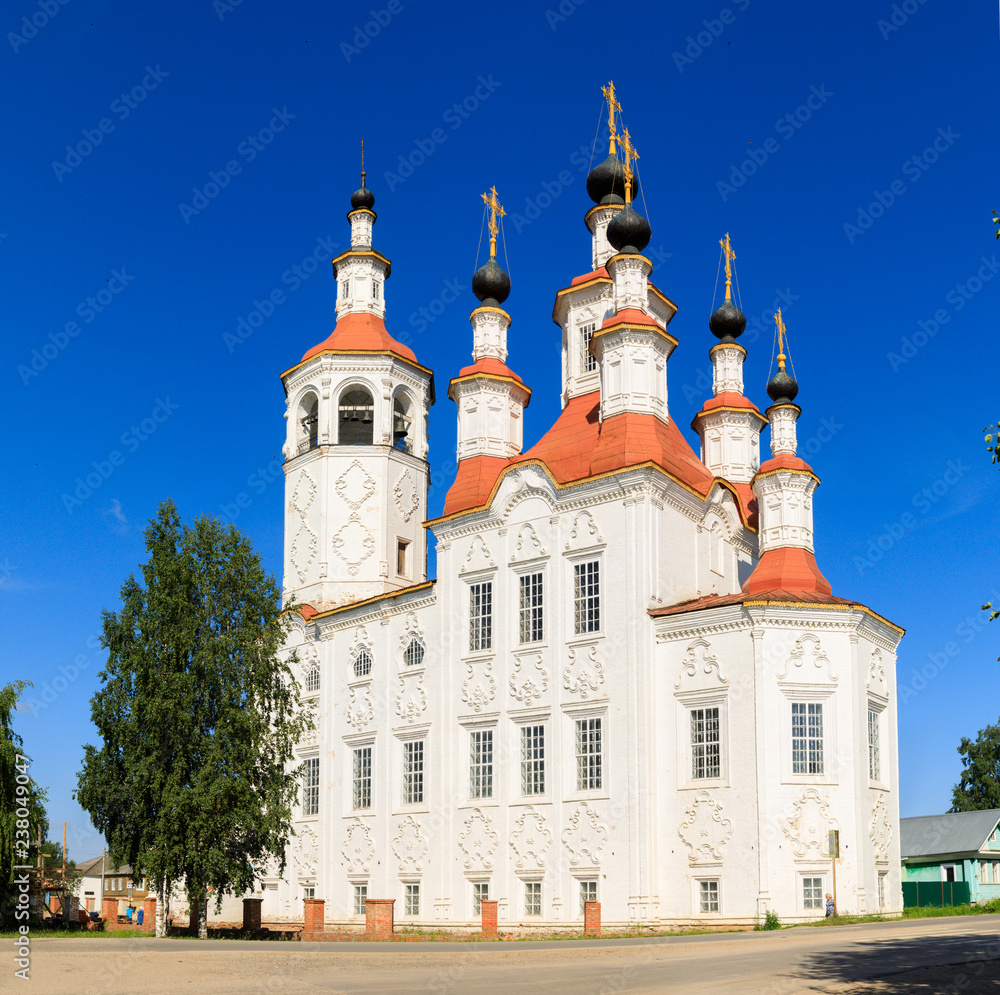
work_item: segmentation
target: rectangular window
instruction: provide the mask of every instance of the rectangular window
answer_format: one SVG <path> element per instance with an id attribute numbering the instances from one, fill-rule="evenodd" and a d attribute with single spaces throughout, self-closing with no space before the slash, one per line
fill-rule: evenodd
<path id="1" fill-rule="evenodd" d="M 719 880 L 704 880 L 699 882 L 700 902 L 699 908 L 701 913 L 719 913 Z"/>
<path id="2" fill-rule="evenodd" d="M 823 705 L 819 703 L 792 703 L 792 765 L 794 774 L 824 774 L 823 740 Z"/>
<path id="3" fill-rule="evenodd" d="M 475 882 L 473 885 L 473 915 L 477 916 L 481 915 L 481 901 L 489 901 L 489 886 L 488 882 Z"/>
<path id="4" fill-rule="evenodd" d="M 1000 884 L 1000 862 L 994 861 L 992 863 L 993 884 Z"/>
<path id="5" fill-rule="evenodd" d="M 493 782 L 493 729 L 486 730 L 475 730 L 470 733 L 470 797 L 475 798 L 491 798 Z"/>
<path id="6" fill-rule="evenodd" d="M 544 794 L 545 789 L 544 730 L 544 725 L 521 726 L 521 779 L 522 795 Z"/>
<path id="7" fill-rule="evenodd" d="M 372 746 L 366 746 L 353 750 L 353 809 L 371 809 L 372 769 Z"/>
<path id="8" fill-rule="evenodd" d="M 303 816 L 311 816 L 318 815 L 319 793 L 319 757 L 306 759 L 303 780 L 302 811 Z"/>
<path id="9" fill-rule="evenodd" d="M 525 916 L 540 916 L 542 913 L 541 890 L 541 882 L 525 882 L 525 888 L 524 911 Z"/>
<path id="10" fill-rule="evenodd" d="M 597 366 L 597 362 L 594 356 L 590 352 L 590 346 L 594 331 L 596 330 L 596 323 L 589 323 L 581 327 L 580 331 L 581 335 L 581 371 L 585 374 L 596 370 Z"/>
<path id="11" fill-rule="evenodd" d="M 420 888 L 419 884 L 406 884 L 404 896 L 404 915 L 409 916 L 419 916 L 420 894 Z"/>
<path id="12" fill-rule="evenodd" d="M 543 578 L 541 573 L 536 573 L 519 577 L 520 587 L 520 643 L 536 642 L 543 639 Z"/>
<path id="13" fill-rule="evenodd" d="M 372 287 L 372 292 L 373 300 L 378 301 L 380 298 L 380 285 L 377 280 L 373 280 Z"/>
<path id="14" fill-rule="evenodd" d="M 470 585 L 470 636 L 469 647 L 470 651 L 488 650 L 492 648 L 492 581 Z"/>
<path id="15" fill-rule="evenodd" d="M 585 901 L 598 901 L 597 890 L 597 880 L 580 880 L 580 916 L 584 915 L 585 911 Z"/>
<path id="16" fill-rule="evenodd" d="M 887 872 L 879 872 L 878 877 L 878 903 L 880 909 L 886 909 L 886 894 Z"/>
<path id="17" fill-rule="evenodd" d="M 424 740 L 404 742 L 403 798 L 404 804 L 413 804 L 422 803 L 424 799 Z"/>
<path id="18" fill-rule="evenodd" d="M 345 279 L 340 282 L 342 300 L 346 301 L 349 295 L 349 291 L 350 283 L 349 279 Z"/>
<path id="19" fill-rule="evenodd" d="M 803 910 L 823 910 L 825 906 L 823 888 L 823 877 L 803 877 L 802 882 Z"/>
<path id="20" fill-rule="evenodd" d="M 720 711 L 718 707 L 691 709 L 691 741 L 692 779 L 715 778 L 721 777 L 720 748 Z"/>
<path id="21" fill-rule="evenodd" d="M 354 885 L 354 897 L 353 906 L 355 915 L 364 915 L 366 912 L 367 884 L 363 885 Z"/>
<path id="22" fill-rule="evenodd" d="M 869 773 L 871 780 L 880 780 L 880 758 L 879 735 L 879 712 L 869 709 L 868 716 Z"/>
<path id="23" fill-rule="evenodd" d="M 575 740 L 577 779 L 577 790 L 598 790 L 602 788 L 602 718 L 597 718 L 578 719 L 575 724 L 576 734 Z"/>
<path id="24" fill-rule="evenodd" d="M 581 634 L 600 630 L 600 598 L 599 561 L 578 564 L 574 565 L 574 611 L 575 633 Z"/>
<path id="25" fill-rule="evenodd" d="M 309 887 L 303 887 L 303 899 L 315 899 L 315 889 L 314 885 Z"/>
<path id="26" fill-rule="evenodd" d="M 410 544 L 407 540 L 397 539 L 397 564 L 396 571 L 398 576 L 408 577 L 408 548 Z"/>

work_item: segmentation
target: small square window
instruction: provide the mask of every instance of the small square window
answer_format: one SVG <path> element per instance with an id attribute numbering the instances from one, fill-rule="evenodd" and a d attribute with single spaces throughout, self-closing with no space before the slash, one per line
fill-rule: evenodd
<path id="1" fill-rule="evenodd" d="M 597 880 L 580 880 L 580 915 L 583 916 L 585 912 L 585 901 L 597 901 Z"/>
<path id="2" fill-rule="evenodd" d="M 409 577 L 409 550 L 410 542 L 402 539 L 397 539 L 397 558 L 396 571 L 398 576 L 405 577 Z"/>
<path id="3" fill-rule="evenodd" d="M 525 916 L 541 916 L 542 912 L 541 889 L 541 882 L 525 882 L 525 889 L 524 912 Z"/>
<path id="4" fill-rule="evenodd" d="M 489 882 L 473 882 L 473 916 L 481 916 L 481 902 L 489 900 Z"/>
<path id="5" fill-rule="evenodd" d="M 703 880 L 699 882 L 699 908 L 701 913 L 706 914 L 719 912 L 719 882 L 716 878 L 712 880 Z"/>
<path id="6" fill-rule="evenodd" d="M 367 884 L 363 885 L 355 885 L 353 890 L 354 894 L 353 906 L 355 915 L 362 915 L 366 914 Z"/>
<path id="7" fill-rule="evenodd" d="M 303 899 L 315 899 L 315 887 L 313 886 L 303 887 Z"/>
<path id="8" fill-rule="evenodd" d="M 409 916 L 418 916 L 420 911 L 420 888 L 419 884 L 406 884 L 404 895 L 404 915 Z"/>
<path id="9" fill-rule="evenodd" d="M 823 910 L 825 905 L 823 887 L 823 877 L 802 877 L 802 884 L 803 910 Z"/>

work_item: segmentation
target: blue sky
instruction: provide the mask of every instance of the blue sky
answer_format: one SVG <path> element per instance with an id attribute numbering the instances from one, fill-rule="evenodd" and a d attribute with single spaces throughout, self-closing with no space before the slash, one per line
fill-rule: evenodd
<path id="1" fill-rule="evenodd" d="M 357 186 L 361 137 L 379 217 L 374 242 L 393 262 L 386 324 L 437 372 L 438 402 L 431 415 L 432 515 L 439 512 L 454 466 L 455 417 L 445 384 L 469 358 L 471 285 L 483 216 L 479 194 L 494 183 L 507 210 L 506 249 L 512 281 L 509 364 L 535 389 L 526 421 L 526 445 L 538 439 L 558 414 L 559 331 L 549 320 L 555 291 L 590 268 L 584 179 L 601 113 L 600 85 L 613 78 L 637 149 L 657 285 L 680 306 L 670 330 L 681 340 L 668 368 L 671 413 L 685 428 L 708 394 L 708 327 L 722 233 L 731 232 L 748 331 L 747 394 L 764 407 L 775 303 L 783 307 L 801 392 L 800 450 L 824 481 L 815 501 L 818 562 L 839 595 L 858 599 L 908 629 L 898 663 L 901 814 L 945 811 L 960 769 L 957 742 L 1000 716 L 996 677 L 1000 627 L 984 628 L 980 604 L 1000 589 L 996 556 L 1000 473 L 988 464 L 979 430 L 1000 415 L 987 375 L 1000 271 L 989 211 L 999 207 L 995 118 L 997 10 L 985 4 L 947 5 L 938 0 L 811 5 L 740 0 L 620 7 L 570 0 L 494 5 L 373 0 L 333 5 L 211 0 L 170 5 L 15 0 L 3 12 L 0 69 L 4 100 L 0 261 L 4 278 L 2 390 L 4 477 L 0 492 L 0 679 L 30 678 L 43 709 L 16 717 L 41 781 L 50 788 L 52 825 L 70 822 L 70 856 L 93 857 L 103 844 L 71 797 L 84 743 L 96 741 L 88 710 L 104 657 L 96 646 L 102 608 L 116 608 L 122 581 L 144 559 L 143 524 L 170 495 L 185 518 L 238 511 L 236 519 L 277 576 L 281 570 L 283 398 L 279 375 L 332 328 L 335 290 L 327 261 L 348 242 L 348 195 Z M 237 339 L 240 323 L 277 290 L 283 295 L 248 337 Z M 94 472 L 100 486 L 76 492 L 76 480 Z"/>

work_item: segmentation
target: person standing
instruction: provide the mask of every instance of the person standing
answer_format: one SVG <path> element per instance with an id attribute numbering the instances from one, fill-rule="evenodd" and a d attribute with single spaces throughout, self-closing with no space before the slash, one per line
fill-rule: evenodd
<path id="1" fill-rule="evenodd" d="M 826 893 L 826 900 L 825 913 L 827 918 L 835 916 L 835 904 L 831 893 Z"/>

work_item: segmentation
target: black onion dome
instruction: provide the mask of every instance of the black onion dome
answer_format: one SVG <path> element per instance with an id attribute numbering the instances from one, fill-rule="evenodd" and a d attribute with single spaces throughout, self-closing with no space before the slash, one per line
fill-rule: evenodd
<path id="1" fill-rule="evenodd" d="M 631 252 L 640 253 L 649 243 L 651 236 L 651 229 L 648 221 L 629 204 L 616 214 L 609 224 L 607 231 L 608 240 L 613 247 L 621 252 Z"/>
<path id="2" fill-rule="evenodd" d="M 365 178 L 362 174 L 362 186 L 351 195 L 351 201 L 352 209 L 355 210 L 364 208 L 370 210 L 374 208 L 375 198 L 373 192 L 368 189 L 365 185 Z"/>
<path id="3" fill-rule="evenodd" d="M 712 334 L 721 340 L 735 340 L 744 332 L 746 325 L 746 318 L 743 312 L 730 301 L 726 301 L 710 315 L 709 326 Z"/>
<path id="4" fill-rule="evenodd" d="M 606 159 L 595 167 L 588 175 L 586 182 L 587 193 L 596 204 L 624 204 L 625 182 L 623 165 L 614 153 L 610 153 Z"/>
<path id="5" fill-rule="evenodd" d="M 472 290 L 476 297 L 485 305 L 501 306 L 509 295 L 511 287 L 510 278 L 498 264 L 492 256 L 486 263 L 475 272 L 472 279 Z"/>
<path id="6" fill-rule="evenodd" d="M 793 402 L 798 392 L 799 388 L 796 380 L 790 376 L 783 370 L 779 370 L 767 385 L 766 390 L 770 398 L 776 403 L 780 401 Z"/>

